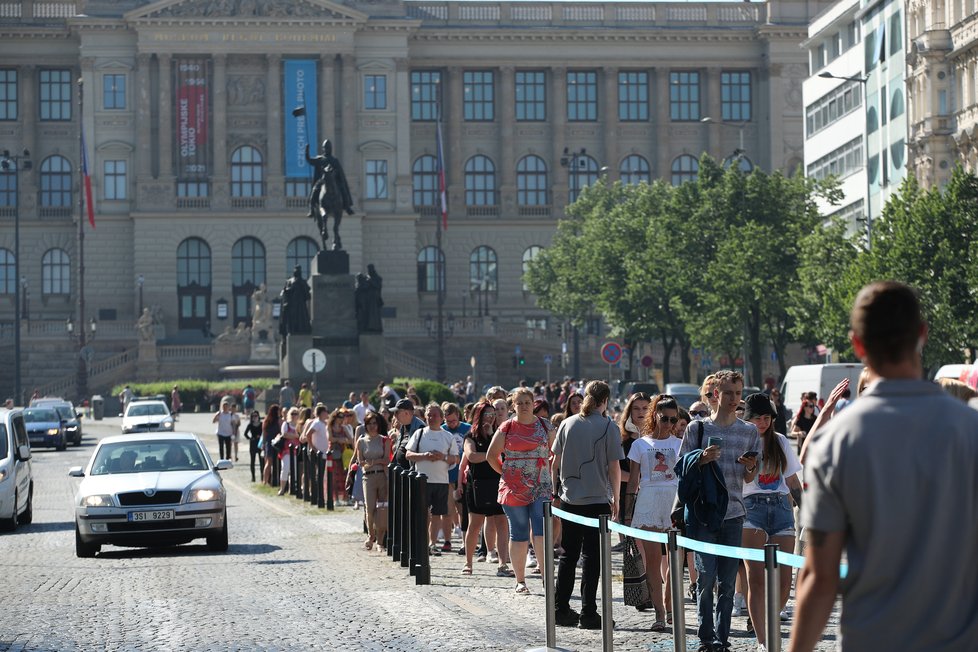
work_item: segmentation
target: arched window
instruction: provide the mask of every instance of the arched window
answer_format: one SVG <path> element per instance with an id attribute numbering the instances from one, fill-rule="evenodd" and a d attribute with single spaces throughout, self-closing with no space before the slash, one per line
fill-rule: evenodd
<path id="1" fill-rule="evenodd" d="M 644 157 L 637 155 L 630 155 L 622 160 L 619 170 L 619 175 L 622 183 L 635 185 L 643 182 L 650 183 L 650 167 L 648 162 Z"/>
<path id="2" fill-rule="evenodd" d="M 579 155 L 571 160 L 570 164 L 569 181 L 569 190 L 568 203 L 572 203 L 577 200 L 580 193 L 584 188 L 596 182 L 598 178 L 598 165 L 595 159 L 587 155 Z"/>
<path id="3" fill-rule="evenodd" d="M 182 241 L 177 248 L 177 267 L 178 323 L 180 329 L 198 329 L 203 330 L 209 326 L 209 315 L 211 288 L 211 250 L 205 241 L 199 238 L 191 237 Z"/>
<path id="4" fill-rule="evenodd" d="M 417 258 L 417 270 L 418 292 L 444 292 L 445 286 L 445 253 L 435 246 L 427 246 L 420 251 Z"/>
<path id="5" fill-rule="evenodd" d="M 879 127 L 879 120 L 877 108 L 874 105 L 868 108 L 866 119 L 867 123 L 867 133 L 873 133 L 877 131 Z"/>
<path id="6" fill-rule="evenodd" d="M 232 153 L 231 162 L 231 197 L 262 197 L 264 194 L 262 154 L 252 146 L 245 145 L 238 148 Z"/>
<path id="7" fill-rule="evenodd" d="M 264 245 L 257 239 L 253 237 L 244 237 L 235 242 L 232 248 L 232 283 L 233 307 L 233 325 L 243 322 L 251 325 L 251 296 L 257 287 L 266 282 L 266 257 Z"/>
<path id="8" fill-rule="evenodd" d="M 901 88 L 897 87 L 893 91 L 890 103 L 890 118 L 895 119 L 904 113 L 905 109 L 904 96 Z"/>
<path id="9" fill-rule="evenodd" d="M 5 248 L 0 248 L 0 294 L 14 294 L 16 290 L 16 285 L 17 281 L 16 274 L 16 260 L 12 251 Z"/>
<path id="10" fill-rule="evenodd" d="M 66 208 L 70 210 L 72 206 L 72 168 L 70 162 L 62 156 L 55 155 L 47 158 L 41 163 L 40 172 L 41 189 L 40 204 L 41 208 Z"/>
<path id="11" fill-rule="evenodd" d="M 311 273 L 311 261 L 316 255 L 319 248 L 316 242 L 311 238 L 303 236 L 294 239 L 290 241 L 287 247 L 286 276 L 291 276 L 296 265 L 301 266 L 303 278 L 308 279 Z"/>
<path id="12" fill-rule="evenodd" d="M 433 155 L 423 155 L 414 161 L 412 169 L 413 201 L 413 205 L 416 210 L 428 207 L 434 207 L 438 205 L 437 197 L 438 193 L 437 160 Z"/>
<path id="13" fill-rule="evenodd" d="M 70 274 L 70 260 L 68 255 L 63 249 L 53 248 L 44 253 L 42 260 L 42 295 L 67 295 L 71 293 Z"/>
<path id="14" fill-rule="evenodd" d="M 735 158 L 737 162 L 738 167 L 741 172 L 748 174 L 754 170 L 754 166 L 751 160 L 746 156 L 742 154 L 738 154 Z"/>
<path id="15" fill-rule="evenodd" d="M 696 181 L 698 172 L 698 160 L 694 157 L 687 154 L 679 156 L 673 160 L 671 167 L 672 177 L 671 181 L 674 186 L 678 186 L 687 181 Z"/>
<path id="16" fill-rule="evenodd" d="M 484 155 L 475 155 L 467 161 L 464 168 L 465 180 L 465 201 L 467 206 L 492 206 L 496 205 L 495 180 L 495 171 L 493 161 Z"/>
<path id="17" fill-rule="evenodd" d="M 528 292 L 527 279 L 529 272 L 529 265 L 539 254 L 543 248 L 537 245 L 532 245 L 523 251 L 522 262 L 522 288 L 524 292 Z"/>
<path id="18" fill-rule="evenodd" d="M 534 155 L 528 155 L 519 160 L 517 167 L 518 206 L 545 206 L 549 204 L 548 197 L 548 174 L 546 164 L 542 158 Z"/>
<path id="19" fill-rule="evenodd" d="M 479 246 L 470 254 L 470 288 L 474 291 L 490 292 L 494 293 L 498 291 L 498 273 L 496 252 L 488 246 Z"/>

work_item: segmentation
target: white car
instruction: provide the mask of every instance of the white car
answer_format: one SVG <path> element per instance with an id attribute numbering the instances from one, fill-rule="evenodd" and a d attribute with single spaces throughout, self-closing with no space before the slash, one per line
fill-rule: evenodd
<path id="1" fill-rule="evenodd" d="M 0 527 L 7 530 L 15 530 L 19 524 L 28 524 L 32 522 L 33 515 L 32 502 L 33 484 L 31 460 L 31 451 L 22 411 L 0 408 Z"/>
<path id="2" fill-rule="evenodd" d="M 140 432 L 173 431 L 175 421 L 166 403 L 160 400 L 134 400 L 129 403 L 123 417 L 122 430 L 124 434 Z"/>
<path id="3" fill-rule="evenodd" d="M 218 472 L 232 468 L 231 461 L 223 460 L 214 465 L 199 437 L 190 433 L 156 433 L 114 436 L 101 439 L 86 467 L 74 467 L 68 471 L 70 476 L 83 478 L 74 500 L 76 556 L 93 558 L 103 545 L 140 546 L 175 545 L 204 537 L 211 551 L 225 551 L 228 546 L 228 530 L 226 514 L 226 492 Z"/>

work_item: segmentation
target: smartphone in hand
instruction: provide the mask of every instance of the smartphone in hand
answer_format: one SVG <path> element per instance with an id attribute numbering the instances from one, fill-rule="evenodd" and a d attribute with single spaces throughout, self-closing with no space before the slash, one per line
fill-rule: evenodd
<path id="1" fill-rule="evenodd" d="M 707 440 L 707 447 L 713 446 L 717 446 L 718 448 L 722 448 L 723 444 L 723 438 L 718 436 L 710 436 Z"/>
<path id="2" fill-rule="evenodd" d="M 753 459 L 757 457 L 759 453 L 758 451 L 748 451 L 743 454 L 742 457 L 747 458 Z"/>

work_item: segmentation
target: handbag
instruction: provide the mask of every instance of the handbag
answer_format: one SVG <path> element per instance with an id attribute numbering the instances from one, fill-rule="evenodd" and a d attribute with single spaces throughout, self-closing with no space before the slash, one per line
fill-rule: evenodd
<path id="1" fill-rule="evenodd" d="M 682 536 L 686 536 L 685 513 L 685 505 L 679 497 L 678 492 L 670 516 L 673 527 L 679 530 Z M 698 448 L 702 448 L 704 428 L 702 421 L 698 421 Z"/>
<path id="2" fill-rule="evenodd" d="M 651 601 L 646 576 L 645 564 L 636 541 L 633 537 L 625 537 L 623 544 L 623 592 L 624 604 L 628 606 L 641 606 Z"/>
<path id="3" fill-rule="evenodd" d="M 285 441 L 283 435 L 277 435 L 271 442 L 271 448 L 277 452 L 281 452 L 285 446 Z"/>

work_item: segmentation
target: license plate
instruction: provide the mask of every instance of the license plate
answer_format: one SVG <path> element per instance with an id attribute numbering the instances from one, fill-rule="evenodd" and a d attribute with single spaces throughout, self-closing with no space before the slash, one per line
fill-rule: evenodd
<path id="1" fill-rule="evenodd" d="M 174 510 L 161 510 L 159 511 L 146 511 L 128 512 L 128 520 L 132 522 L 152 521 L 171 520 L 175 518 Z"/>

